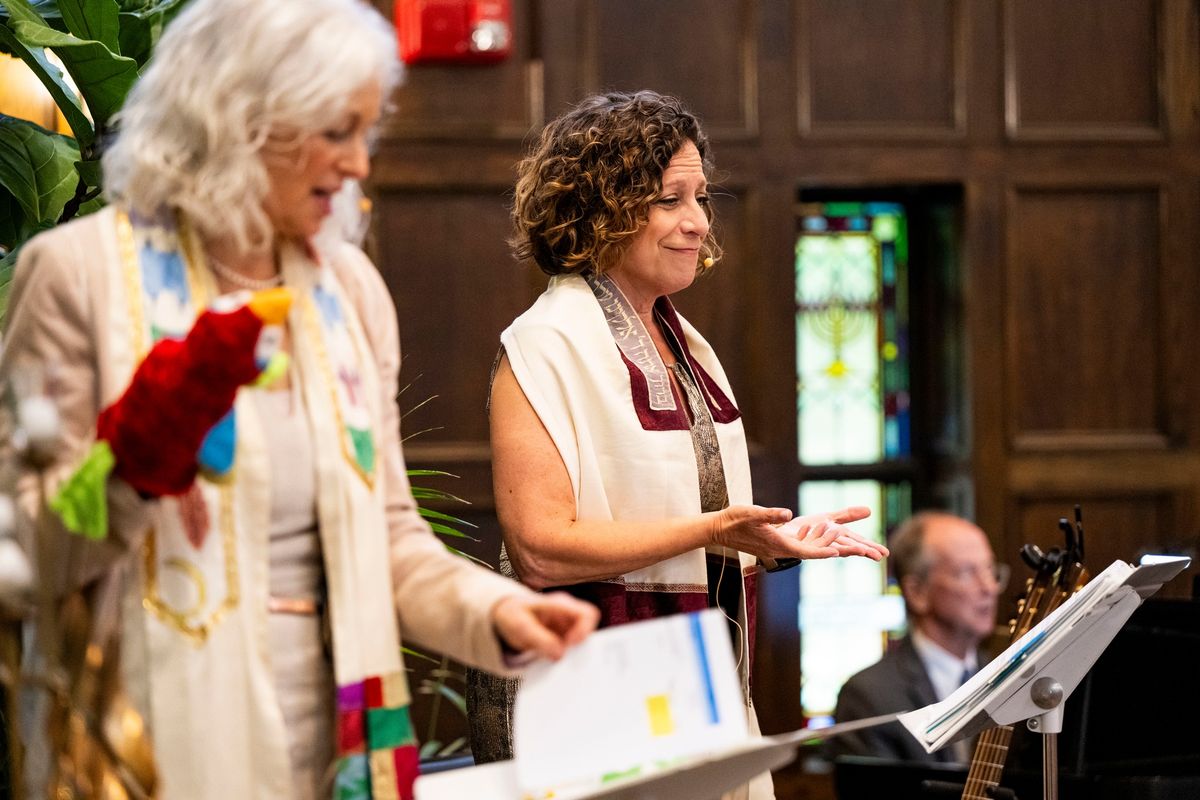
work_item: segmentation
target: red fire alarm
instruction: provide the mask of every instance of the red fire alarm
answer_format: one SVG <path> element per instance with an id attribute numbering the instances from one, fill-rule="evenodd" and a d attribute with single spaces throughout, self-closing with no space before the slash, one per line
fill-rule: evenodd
<path id="1" fill-rule="evenodd" d="M 395 0 L 394 13 L 399 40 L 401 58 L 408 64 L 436 62 L 445 63 L 476 64 L 494 63 L 503 60 L 510 52 L 512 39 L 511 0 Z"/>

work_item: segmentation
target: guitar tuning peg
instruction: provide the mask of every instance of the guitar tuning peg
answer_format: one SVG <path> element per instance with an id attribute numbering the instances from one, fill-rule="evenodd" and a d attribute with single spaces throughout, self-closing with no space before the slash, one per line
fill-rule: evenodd
<path id="1" fill-rule="evenodd" d="M 1074 551 L 1077 546 L 1077 542 L 1075 529 L 1068 520 L 1067 518 L 1060 518 L 1058 522 L 1058 526 L 1065 536 L 1067 552 Z"/>
<path id="2" fill-rule="evenodd" d="M 1036 544 L 1028 543 L 1023 546 L 1020 551 L 1020 557 L 1030 568 L 1036 571 L 1040 570 L 1045 562 L 1046 557 L 1044 553 Z"/>

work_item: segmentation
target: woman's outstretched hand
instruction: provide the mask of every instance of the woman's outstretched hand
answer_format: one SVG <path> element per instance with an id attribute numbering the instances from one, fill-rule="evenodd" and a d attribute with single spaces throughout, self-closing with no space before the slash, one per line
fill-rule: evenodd
<path id="1" fill-rule="evenodd" d="M 567 648 L 580 642 L 596 628 L 600 614 L 596 607 L 561 591 L 545 594 L 525 594 L 510 596 L 498 602 L 492 609 L 492 623 L 502 642 L 517 653 L 540 656 L 552 660 L 560 659 Z"/>
<path id="2" fill-rule="evenodd" d="M 870 515 L 870 509 L 864 506 L 851 506 L 838 511 L 800 516 L 779 527 L 779 532 L 793 537 L 796 541 L 809 544 L 821 551 L 814 555 L 800 556 L 804 558 L 823 558 L 853 556 L 862 556 L 878 561 L 890 553 L 884 545 L 871 541 L 845 526 L 846 523 L 862 519 Z"/>
<path id="3" fill-rule="evenodd" d="M 864 556 L 877 561 L 888 554 L 887 548 L 863 537 L 848 528 L 844 524 L 870 516 L 870 508 L 855 506 L 828 513 L 806 515 L 793 518 L 789 509 L 754 506 L 731 506 L 715 515 L 717 529 L 712 538 L 715 544 L 750 553 L 761 558 L 778 559 L 792 558 L 817 559 L 850 556 Z"/>

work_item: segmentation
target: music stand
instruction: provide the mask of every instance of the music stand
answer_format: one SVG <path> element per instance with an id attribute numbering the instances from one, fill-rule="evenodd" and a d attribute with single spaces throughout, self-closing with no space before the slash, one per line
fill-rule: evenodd
<path id="1" fill-rule="evenodd" d="M 1057 735 L 1063 728 L 1063 704 L 1140 603 L 1190 564 L 1190 558 L 1169 558 L 1135 568 L 1118 561 L 1113 564 L 943 702 L 899 716 L 900 720 L 929 753 L 995 725 L 1009 725 L 1024 721 L 1030 730 L 1043 735 L 1044 800 L 1057 800 Z"/>
<path id="2" fill-rule="evenodd" d="M 1183 557 L 1136 568 L 1117 561 L 945 700 L 917 711 L 853 721 L 818 730 L 805 730 L 748 741 L 652 774 L 621 777 L 588 788 L 555 792 L 561 800 L 667 800 L 717 797 L 759 773 L 782 766 L 794 759 L 798 745 L 899 719 L 928 752 L 992 726 L 1025 721 L 1049 743 L 1062 727 L 1062 704 L 1138 605 L 1191 562 Z M 514 800 L 522 796 L 513 760 L 419 778 L 416 787 L 418 800 L 470 797 L 480 800 Z M 1057 760 L 1045 766 L 1045 800 L 1057 800 Z"/>

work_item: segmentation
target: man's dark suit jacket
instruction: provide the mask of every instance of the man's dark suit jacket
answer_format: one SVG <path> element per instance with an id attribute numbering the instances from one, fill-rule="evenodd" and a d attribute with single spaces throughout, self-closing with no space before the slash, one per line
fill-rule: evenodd
<path id="1" fill-rule="evenodd" d="M 839 693 L 834 718 L 837 723 L 897 712 L 910 711 L 936 702 L 935 692 L 910 636 L 905 636 L 896 647 L 886 653 L 880 661 L 852 676 L 843 686 Z M 932 754 L 927 753 L 898 721 L 883 726 L 835 737 L 825 744 L 825 755 L 831 759 L 839 755 L 859 755 L 931 763 L 954 763 L 953 747 L 946 747 Z"/>

